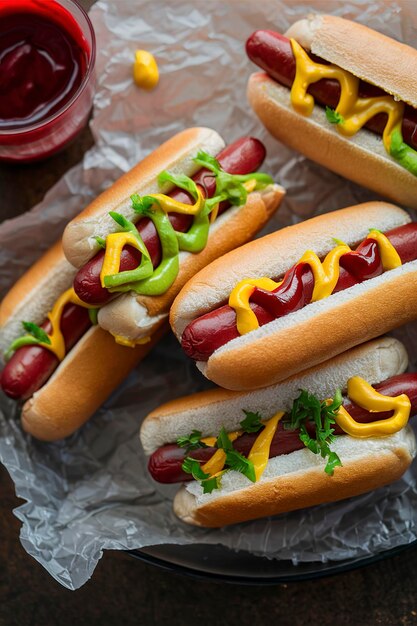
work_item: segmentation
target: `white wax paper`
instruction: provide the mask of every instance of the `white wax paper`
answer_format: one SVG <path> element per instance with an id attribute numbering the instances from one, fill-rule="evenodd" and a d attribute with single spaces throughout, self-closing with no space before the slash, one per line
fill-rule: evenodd
<path id="1" fill-rule="evenodd" d="M 166 2 L 159 0 L 99 0 L 90 13 L 96 31 L 98 85 L 91 128 L 97 144 L 48 193 L 43 202 L 28 213 L 0 226 L 0 288 L 2 293 L 61 233 L 66 222 L 120 175 L 174 133 L 190 125 L 213 126 L 230 142 L 242 135 L 254 134 L 264 140 L 269 151 L 265 167 L 289 191 L 286 199 L 267 231 L 337 208 L 373 198 L 373 194 L 342 179 L 270 139 L 246 103 L 245 89 L 248 76 L 255 69 L 244 55 L 244 42 L 254 29 L 269 28 L 284 32 L 291 22 L 311 11 L 330 12 L 357 20 L 417 47 L 417 9 L 413 2 L 312 2 L 185 0 Z M 178 522 L 171 511 L 172 488 L 157 486 L 148 476 L 138 437 L 139 423 L 148 412 L 166 400 L 198 390 L 208 385 L 171 336 L 163 340 L 85 427 L 66 441 L 50 444 L 40 443 L 21 432 L 15 403 L 0 397 L 0 457 L 15 483 L 17 495 L 27 501 L 14 512 L 22 522 L 21 539 L 24 548 L 60 582 L 70 589 L 79 588 L 92 574 L 103 549 L 132 549 L 164 543 L 217 543 L 276 559 L 291 559 L 295 562 L 334 561 L 374 554 L 417 539 L 417 464 L 402 480 L 389 487 L 343 502 L 220 530 L 198 530 Z M 145 48 L 155 54 L 160 68 L 160 84 L 154 92 L 141 92 L 131 81 L 132 62 L 136 48 Z M 406 341 L 411 354 L 417 354 L 416 325 L 396 333 Z"/>

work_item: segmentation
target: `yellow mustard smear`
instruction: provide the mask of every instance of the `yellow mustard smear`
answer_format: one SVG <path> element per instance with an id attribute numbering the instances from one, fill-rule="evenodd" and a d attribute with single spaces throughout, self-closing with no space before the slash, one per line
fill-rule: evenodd
<path id="1" fill-rule="evenodd" d="M 141 88 L 149 91 L 155 88 L 159 81 L 159 72 L 157 63 L 154 56 L 149 52 L 145 50 L 136 50 L 135 54 L 135 58 L 133 66 L 133 77 L 136 85 Z"/>
<path id="2" fill-rule="evenodd" d="M 386 150 L 390 155 L 391 139 L 393 131 L 401 127 L 404 110 L 404 103 L 397 101 L 390 95 L 364 98 L 359 97 L 359 78 L 336 66 L 317 63 L 312 60 L 301 46 L 292 38 L 291 44 L 296 63 L 296 75 L 291 91 L 291 103 L 296 111 L 305 116 L 311 115 L 314 107 L 314 97 L 306 92 L 310 85 L 322 79 L 335 79 L 340 83 L 341 93 L 338 105 L 335 110 L 343 118 L 337 125 L 338 132 L 346 136 L 354 136 L 371 118 L 380 113 L 385 113 L 388 117 L 383 133 L 383 142 Z"/>
<path id="3" fill-rule="evenodd" d="M 352 251 L 348 245 L 340 243 L 327 254 L 322 262 L 313 250 L 306 251 L 297 264 L 304 263 L 310 265 L 314 278 L 314 288 L 311 302 L 326 298 L 331 295 L 338 281 L 340 273 L 340 257 Z M 259 324 L 255 314 L 250 307 L 250 298 L 255 288 L 259 288 L 271 292 L 278 288 L 283 281 L 277 282 L 269 278 L 265 277 L 257 279 L 244 279 L 235 286 L 229 297 L 229 306 L 236 311 L 238 333 L 242 335 L 258 328 Z M 401 266 L 401 260 L 396 250 L 387 237 L 381 232 L 377 230 L 370 230 L 368 238 L 376 240 L 380 254 L 383 270 L 387 271 Z"/>

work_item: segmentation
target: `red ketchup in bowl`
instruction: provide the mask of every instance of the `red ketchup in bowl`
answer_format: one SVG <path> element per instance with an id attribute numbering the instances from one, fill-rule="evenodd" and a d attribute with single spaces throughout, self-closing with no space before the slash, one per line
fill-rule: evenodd
<path id="1" fill-rule="evenodd" d="M 72 0 L 15 0 L 5 3 L 0 2 L 0 158 L 5 160 L 28 161 L 48 156 L 61 148 L 80 131 L 86 122 L 91 108 L 94 89 L 94 69 L 95 46 L 93 29 L 85 12 Z"/>

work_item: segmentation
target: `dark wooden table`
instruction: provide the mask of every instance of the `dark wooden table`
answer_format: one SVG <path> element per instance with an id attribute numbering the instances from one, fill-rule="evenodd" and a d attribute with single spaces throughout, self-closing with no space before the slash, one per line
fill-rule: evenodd
<path id="1" fill-rule="evenodd" d="M 19 541 L 19 523 L 11 511 L 21 502 L 15 497 L 13 485 L 6 471 L 0 465 L 0 626 L 64 626 L 121 625 L 169 623 L 173 626 L 188 624 L 214 624 L 236 626 L 271 624 L 283 626 L 308 624 L 326 626 L 417 625 L 417 550 L 411 550 L 389 559 L 355 571 L 319 580 L 258 588 L 199 581 L 167 572 L 142 563 L 123 553 L 106 552 L 91 581 L 76 592 L 67 591 L 52 579 L 22 548 Z M 86 129 L 63 153 L 43 163 L 21 166 L 0 165 L 0 221 L 22 213 L 37 203 L 66 170 L 79 161 L 85 150 L 92 145 L 92 137 Z M 87 8 L 92 4 L 92 0 L 84 0 L 83 5 Z"/>

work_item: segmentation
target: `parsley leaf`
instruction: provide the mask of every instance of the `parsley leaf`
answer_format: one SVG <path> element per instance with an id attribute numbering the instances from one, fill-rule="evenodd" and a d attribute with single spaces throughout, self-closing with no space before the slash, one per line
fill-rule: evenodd
<path id="1" fill-rule="evenodd" d="M 320 454 L 322 458 L 327 459 L 325 470 L 327 474 L 332 475 L 335 467 L 342 465 L 341 461 L 337 454 L 330 449 L 330 445 L 335 439 L 333 426 L 335 423 L 335 417 L 342 403 L 342 395 L 340 390 L 337 390 L 331 402 L 321 402 L 314 394 L 310 394 L 305 390 L 301 390 L 299 397 L 295 399 L 293 405 L 290 417 L 290 423 L 292 428 L 300 430 L 300 439 L 309 450 L 315 454 Z M 307 423 L 314 422 L 315 428 L 315 437 L 311 437 L 307 428 Z"/>
<path id="2" fill-rule="evenodd" d="M 100 248 L 105 249 L 106 247 L 106 241 L 104 238 L 97 236 L 96 235 L 95 239 L 97 243 L 100 247 Z"/>
<path id="3" fill-rule="evenodd" d="M 203 480 L 209 478 L 211 476 L 203 471 L 200 464 L 201 462 L 197 460 L 190 457 L 186 457 L 182 464 L 182 470 L 186 473 L 191 474 L 195 480 Z"/>
<path id="4" fill-rule="evenodd" d="M 233 450 L 233 445 L 229 438 L 227 433 L 224 427 L 222 427 L 218 436 L 216 444 L 219 449 L 223 449 L 226 452 L 232 450 Z"/>
<path id="5" fill-rule="evenodd" d="M 243 411 L 246 417 L 240 422 L 241 428 L 247 433 L 258 432 L 263 426 L 262 422 L 261 424 L 262 416 L 257 412 L 247 411 L 243 409 Z"/>
<path id="6" fill-rule="evenodd" d="M 144 196 L 142 197 L 136 194 L 131 195 L 132 207 L 135 212 L 141 215 L 145 216 L 149 216 L 153 213 L 152 208 L 154 204 L 158 203 L 154 197 L 148 196 Z"/>
<path id="7" fill-rule="evenodd" d="M 37 325 L 31 322 L 27 322 L 23 321 L 22 325 L 24 329 L 28 334 L 32 336 L 38 341 L 45 344 L 51 345 L 51 341 L 49 337 L 45 331 Z"/>
<path id="8" fill-rule="evenodd" d="M 327 105 L 325 111 L 327 120 L 332 124 L 339 124 L 344 123 L 345 120 L 341 114 L 337 112 L 333 109 L 328 106 Z"/>
<path id="9" fill-rule="evenodd" d="M 187 452 L 193 450 L 200 448 L 204 448 L 209 447 L 205 443 L 201 441 L 202 436 L 202 432 L 195 429 L 187 436 L 182 436 L 177 439 L 177 446 L 187 448 Z"/>
<path id="10" fill-rule="evenodd" d="M 256 482 L 256 476 L 254 466 L 252 462 L 237 451 L 233 449 L 226 452 L 226 462 L 229 468 L 243 474 L 253 482 Z"/>
<path id="11" fill-rule="evenodd" d="M 203 492 L 204 494 L 208 493 L 212 493 L 213 490 L 220 488 L 221 484 L 221 477 L 220 475 L 218 476 L 214 476 L 210 478 L 206 479 L 202 481 Z"/>

